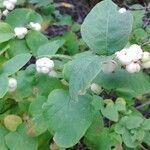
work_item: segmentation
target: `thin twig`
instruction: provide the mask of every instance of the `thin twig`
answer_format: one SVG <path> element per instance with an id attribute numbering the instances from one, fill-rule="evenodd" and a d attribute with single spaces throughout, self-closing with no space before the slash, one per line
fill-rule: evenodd
<path id="1" fill-rule="evenodd" d="M 148 105 L 150 105 L 150 100 L 141 105 L 136 107 L 138 109 L 140 109 Z"/>
<path id="2" fill-rule="evenodd" d="M 143 150 L 149 150 L 146 148 L 141 144 L 140 146 L 142 149 Z"/>

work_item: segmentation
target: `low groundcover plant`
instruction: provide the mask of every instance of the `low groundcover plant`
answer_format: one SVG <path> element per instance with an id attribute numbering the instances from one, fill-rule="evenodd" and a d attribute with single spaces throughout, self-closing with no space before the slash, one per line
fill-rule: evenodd
<path id="1" fill-rule="evenodd" d="M 59 19 L 52 18 L 52 14 L 56 14 L 55 5 L 52 1 L 45 0 L 41 1 L 7 0 L 2 0 L 0 3 L 1 14 L 0 29 L 0 150 L 35 150 L 62 149 L 71 148 L 80 142 L 85 144 L 88 149 L 95 150 L 124 150 L 133 149 L 138 150 L 150 147 L 150 119 L 143 114 L 149 107 L 150 80 L 148 71 L 150 67 L 150 44 L 142 39 L 146 33 L 145 40 L 148 36 L 149 31 L 148 28 L 142 28 L 133 13 L 125 8 L 119 8 L 112 0 L 104 0 L 98 3 L 89 13 L 81 25 L 74 22 L 67 16 L 59 16 Z M 48 26 L 52 24 L 70 24 L 71 30 L 63 35 L 51 38 L 46 34 Z M 80 30 L 82 38 L 76 36 L 76 33 Z M 140 37 L 139 30 L 143 36 Z M 70 7 L 70 5 L 65 5 L 65 7 Z M 140 103 L 140 105 L 135 104 Z"/>

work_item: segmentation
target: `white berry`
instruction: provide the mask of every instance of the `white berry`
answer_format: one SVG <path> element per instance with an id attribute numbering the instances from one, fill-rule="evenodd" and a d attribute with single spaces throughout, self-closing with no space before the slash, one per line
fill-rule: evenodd
<path id="1" fill-rule="evenodd" d="M 150 60 L 141 64 L 142 66 L 142 68 L 147 69 L 149 69 L 150 67 Z"/>
<path id="2" fill-rule="evenodd" d="M 14 92 L 16 90 L 17 86 L 17 80 L 14 78 L 9 78 L 8 83 L 8 91 L 10 92 Z"/>
<path id="3" fill-rule="evenodd" d="M 132 62 L 131 64 L 130 62 L 130 64 L 126 66 L 126 70 L 130 73 L 134 73 L 139 72 L 141 68 L 139 64 L 137 63 Z"/>
<path id="4" fill-rule="evenodd" d="M 126 8 L 120 8 L 119 11 L 119 13 L 125 13 L 127 11 Z"/>
<path id="5" fill-rule="evenodd" d="M 18 39 L 23 39 L 28 32 L 28 30 L 24 27 L 17 27 L 14 29 L 15 35 L 16 35 Z"/>
<path id="6" fill-rule="evenodd" d="M 143 52 L 142 58 L 142 62 L 146 62 L 150 60 L 150 53 L 148 52 Z"/>
<path id="7" fill-rule="evenodd" d="M 3 6 L 7 8 L 5 9 L 12 10 L 15 8 L 15 5 L 9 1 L 5 0 L 3 3 Z"/>
<path id="8" fill-rule="evenodd" d="M 102 90 L 101 86 L 97 85 L 99 84 L 93 83 L 92 82 L 90 89 L 91 87 L 91 91 L 98 95 L 100 94 Z"/>
<path id="9" fill-rule="evenodd" d="M 107 61 L 109 62 L 104 62 L 102 65 L 102 70 L 104 73 L 108 73 L 108 74 L 113 72 L 116 68 L 117 67 L 117 63 L 114 61 Z"/>
<path id="10" fill-rule="evenodd" d="M 38 23 L 30 22 L 29 26 L 33 29 L 37 31 L 40 31 L 41 29 L 41 25 Z"/>
<path id="11" fill-rule="evenodd" d="M 142 47 L 136 44 L 134 44 L 130 46 L 128 50 L 128 56 L 129 56 L 133 59 L 131 60 L 135 62 L 141 59 L 142 58 L 143 50 L 140 48 Z"/>
<path id="12" fill-rule="evenodd" d="M 3 12 L 2 12 L 4 16 L 7 16 L 9 12 L 6 8 Z"/>
<path id="13" fill-rule="evenodd" d="M 37 72 L 45 74 L 48 74 L 54 67 L 54 62 L 48 58 L 46 57 L 45 57 L 38 59 L 36 62 L 36 68 Z"/>
<path id="14" fill-rule="evenodd" d="M 115 54 L 117 58 L 120 62 L 122 65 L 127 65 L 131 63 L 132 62 L 132 58 L 128 55 L 128 49 L 124 49 L 120 51 L 115 53 Z"/>

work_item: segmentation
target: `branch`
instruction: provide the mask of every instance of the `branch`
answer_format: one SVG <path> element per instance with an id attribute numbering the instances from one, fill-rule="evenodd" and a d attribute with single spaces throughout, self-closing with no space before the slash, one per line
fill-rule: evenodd
<path id="1" fill-rule="evenodd" d="M 140 109 L 148 105 L 150 105 L 150 100 L 141 105 L 136 107 L 138 109 Z"/>

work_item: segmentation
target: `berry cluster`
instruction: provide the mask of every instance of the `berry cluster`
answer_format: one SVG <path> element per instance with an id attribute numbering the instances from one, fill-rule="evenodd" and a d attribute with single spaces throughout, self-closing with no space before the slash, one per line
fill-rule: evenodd
<path id="1" fill-rule="evenodd" d="M 120 51 L 116 52 L 115 54 L 120 63 L 124 66 L 125 66 L 126 70 L 130 73 L 140 72 L 139 71 L 141 70 L 141 66 L 143 66 L 143 68 L 148 68 L 150 67 L 150 66 L 147 65 L 147 61 L 148 63 L 150 59 L 149 53 L 147 52 L 143 52 L 143 51 L 139 45 L 135 44 L 131 45 L 129 48 L 125 48 Z M 146 63 L 146 66 L 144 67 L 143 64 Z"/>
<path id="2" fill-rule="evenodd" d="M 10 11 L 14 9 L 17 2 L 17 0 L 4 0 L 3 5 L 5 8 L 5 10 L 1 13 L 5 16 L 7 16 L 9 12 Z"/>
<path id="3" fill-rule="evenodd" d="M 45 57 L 38 59 L 36 62 L 36 69 L 38 73 L 48 74 L 48 75 L 52 77 L 56 77 L 57 75 L 57 74 L 54 70 L 54 62 L 50 59 L 46 57 Z"/>
<path id="4" fill-rule="evenodd" d="M 26 35 L 28 33 L 28 29 L 25 27 L 16 27 L 14 30 L 15 34 L 18 39 L 23 39 Z M 29 28 L 34 30 L 39 31 L 41 30 L 41 25 L 38 23 L 30 22 L 28 26 Z"/>

